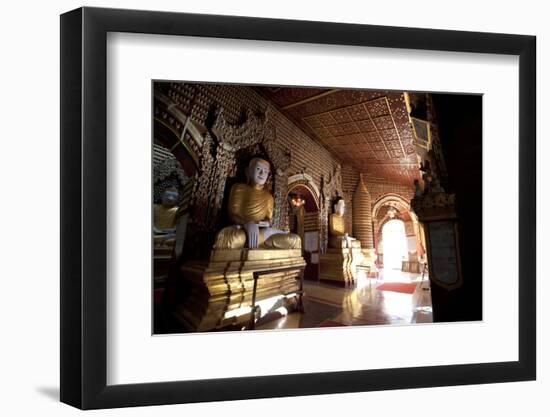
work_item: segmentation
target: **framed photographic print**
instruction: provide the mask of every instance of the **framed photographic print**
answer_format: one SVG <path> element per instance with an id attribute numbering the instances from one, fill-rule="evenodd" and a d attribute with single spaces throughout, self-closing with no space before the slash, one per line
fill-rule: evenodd
<path id="1" fill-rule="evenodd" d="M 84 409 L 517 381 L 535 379 L 535 38 L 529 36 L 128 10 L 83 8 L 61 15 L 61 222 L 61 401 Z"/>

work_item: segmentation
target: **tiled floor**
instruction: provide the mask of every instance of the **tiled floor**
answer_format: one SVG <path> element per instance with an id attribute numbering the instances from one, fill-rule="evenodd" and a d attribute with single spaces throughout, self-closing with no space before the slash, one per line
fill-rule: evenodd
<path id="1" fill-rule="evenodd" d="M 332 326 L 396 324 L 428 323 L 432 322 L 432 311 L 431 296 L 427 277 L 422 281 L 420 275 L 402 272 L 398 270 L 381 271 L 378 279 L 367 278 L 363 275 L 359 275 L 357 286 L 348 288 L 340 288 L 326 284 L 304 281 L 304 288 L 305 292 L 304 301 L 305 313 L 295 312 L 256 327 L 261 329 L 304 328 Z M 378 290 L 379 285 L 386 282 L 418 283 L 414 292 L 410 294 Z"/>

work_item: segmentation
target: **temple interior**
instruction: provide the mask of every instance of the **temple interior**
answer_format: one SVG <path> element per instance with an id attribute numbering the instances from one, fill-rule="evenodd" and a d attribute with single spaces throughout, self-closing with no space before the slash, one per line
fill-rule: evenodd
<path id="1" fill-rule="evenodd" d="M 259 330 L 471 321 L 482 320 L 481 224 L 482 220 L 481 121 L 482 98 L 478 95 L 326 88 L 287 87 L 178 82 L 153 82 L 153 242 L 154 334 L 206 331 Z"/>

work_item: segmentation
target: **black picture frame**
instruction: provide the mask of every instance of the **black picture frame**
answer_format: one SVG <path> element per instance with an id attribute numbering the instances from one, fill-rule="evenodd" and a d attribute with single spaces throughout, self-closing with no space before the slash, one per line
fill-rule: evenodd
<path id="1" fill-rule="evenodd" d="M 83 409 L 105 408 L 352 392 L 534 380 L 536 376 L 536 250 L 536 146 L 535 142 L 536 76 L 536 37 L 530 36 L 272 19 L 95 8 L 85 7 L 61 15 L 61 377 L 61 401 Z M 107 368 L 107 306 L 106 263 L 107 225 L 106 56 L 107 32 L 120 32 L 328 44 L 514 55 L 519 56 L 519 293 L 519 361 L 507 362 L 265 376 L 107 386 L 106 382 Z"/>

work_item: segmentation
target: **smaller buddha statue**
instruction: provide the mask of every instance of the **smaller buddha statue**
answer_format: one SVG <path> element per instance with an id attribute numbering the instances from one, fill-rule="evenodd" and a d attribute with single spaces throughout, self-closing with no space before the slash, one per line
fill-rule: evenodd
<path id="1" fill-rule="evenodd" d="M 301 248 L 301 240 L 299 236 L 272 227 L 271 223 L 273 215 L 274 201 L 273 196 L 264 187 L 270 172 L 270 163 L 260 158 L 253 158 L 248 165 L 247 174 L 247 183 L 237 183 L 231 187 L 228 205 L 229 217 L 234 224 L 221 230 L 216 237 L 214 249 L 242 249 L 246 246 L 250 249 L 297 249 Z"/>
<path id="2" fill-rule="evenodd" d="M 333 206 L 334 213 L 329 215 L 328 224 L 328 230 L 329 234 L 328 247 L 325 253 L 320 256 L 320 280 L 331 284 L 342 285 L 351 285 L 355 283 L 357 265 L 361 263 L 363 259 L 360 241 L 350 236 L 346 230 L 344 214 L 345 214 L 345 202 L 340 196 Z"/>
<path id="3" fill-rule="evenodd" d="M 176 230 L 176 215 L 178 211 L 179 193 L 176 187 L 168 187 L 162 194 L 161 204 L 154 204 L 154 221 L 153 225 L 154 241 L 155 245 L 170 245 L 175 242 Z"/>
<path id="4" fill-rule="evenodd" d="M 360 241 L 350 236 L 345 229 L 345 220 L 344 216 L 345 212 L 345 201 L 341 198 L 339 198 L 334 205 L 334 213 L 329 216 L 329 247 L 336 248 L 345 248 L 360 247 Z"/>

